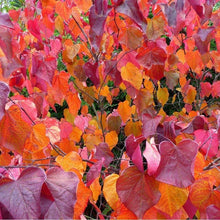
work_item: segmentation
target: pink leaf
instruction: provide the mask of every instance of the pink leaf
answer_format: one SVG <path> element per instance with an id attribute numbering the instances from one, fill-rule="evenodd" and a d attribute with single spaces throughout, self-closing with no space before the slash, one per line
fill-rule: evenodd
<path id="1" fill-rule="evenodd" d="M 8 85 L 5 83 L 0 81 L 0 121 L 4 115 L 5 109 L 5 105 L 10 91 Z"/>
<path id="2" fill-rule="evenodd" d="M 195 142 L 191 140 L 187 139 L 182 141 L 177 145 L 175 145 L 171 142 L 165 141 L 160 144 L 159 148 L 161 156 L 161 160 L 156 175 L 156 179 L 162 182 L 170 184 L 179 187 L 186 187 L 190 185 L 194 182 L 193 171 L 193 164 L 198 150 L 198 146 L 196 142 Z"/>
<path id="3" fill-rule="evenodd" d="M 104 159 L 103 161 L 103 165 L 106 167 L 108 167 L 111 162 L 113 161 L 114 155 L 110 150 L 108 145 L 107 144 L 103 142 L 104 143 L 100 143 L 97 147 L 96 145 L 96 152 L 94 156 L 94 160 L 95 159 L 101 160 Z"/>
<path id="4" fill-rule="evenodd" d="M 54 200 L 53 202 L 49 207 L 44 217 L 44 218 L 49 219 L 68 219 L 73 218 L 74 210 L 74 206 L 76 202 L 76 193 L 77 187 L 79 180 L 76 174 L 72 172 L 66 172 L 59 168 L 52 168 L 47 171 L 47 177 L 46 184 Z"/>
<path id="5" fill-rule="evenodd" d="M 40 214 L 40 195 L 42 186 L 46 178 L 45 172 L 41 168 L 28 168 L 23 171 L 17 181 L 8 181 L 4 178 L 0 180 L 0 202 L 10 213 L 15 219 L 35 219 L 39 218 Z"/>
<path id="6" fill-rule="evenodd" d="M 158 182 L 155 181 L 155 179 L 149 176 L 145 173 L 139 171 L 136 166 L 132 166 L 132 167 L 127 168 L 118 179 L 116 185 L 116 189 L 122 203 L 138 217 L 136 218 L 142 219 L 145 212 L 153 206 L 159 201 L 160 197 L 160 193 L 158 189 Z"/>
<path id="7" fill-rule="evenodd" d="M 144 172 L 143 161 L 141 152 L 140 147 L 140 143 L 144 140 L 143 136 L 142 138 L 134 138 L 136 137 L 132 134 L 133 135 L 128 136 L 125 142 L 126 146 L 126 152 L 131 159 L 132 161 L 137 167 L 141 172 Z"/>
<path id="8" fill-rule="evenodd" d="M 206 211 L 207 219 L 213 220 L 211 219 L 220 219 L 220 208 L 219 208 L 212 204 L 213 205 L 209 205 L 206 209 Z"/>
<path id="9" fill-rule="evenodd" d="M 142 118 L 143 126 L 143 134 L 145 138 L 147 138 L 151 135 L 154 135 L 156 133 L 157 127 L 159 124 L 162 117 L 163 116 L 159 116 L 159 115 L 153 118 L 151 115 L 147 114 L 143 114 Z"/>
<path id="10" fill-rule="evenodd" d="M 219 143 L 217 131 L 215 129 L 205 130 L 199 129 L 194 132 L 195 136 L 195 141 L 197 142 L 203 153 L 210 157 L 212 157 L 216 155 L 218 151 L 218 147 Z"/>
<path id="11" fill-rule="evenodd" d="M 184 209 L 188 215 L 190 219 L 194 219 L 193 218 L 196 213 L 197 209 L 192 203 L 189 197 L 188 198 L 188 199 L 184 205 L 183 206 Z"/>
<path id="12" fill-rule="evenodd" d="M 76 126 L 77 127 L 82 131 L 84 132 L 84 130 L 88 127 L 89 123 L 89 118 L 87 117 L 81 116 L 83 115 L 80 115 L 76 116 L 76 117 L 74 121 L 74 123 Z"/>
<path id="13" fill-rule="evenodd" d="M 147 171 L 149 176 L 150 174 L 150 176 L 154 174 L 157 170 L 158 169 L 161 158 L 160 153 L 159 153 L 157 148 L 155 144 L 153 139 L 151 139 L 151 142 L 146 141 L 146 147 L 143 153 L 143 155 L 147 161 Z"/>

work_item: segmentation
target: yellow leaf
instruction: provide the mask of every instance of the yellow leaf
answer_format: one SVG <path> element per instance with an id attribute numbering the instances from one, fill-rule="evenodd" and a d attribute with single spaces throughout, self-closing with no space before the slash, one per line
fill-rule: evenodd
<path id="1" fill-rule="evenodd" d="M 158 100 L 162 105 L 163 106 L 166 104 L 169 98 L 169 93 L 167 88 L 162 88 L 159 86 L 157 93 L 157 98 Z"/>
<path id="2" fill-rule="evenodd" d="M 114 146 L 115 148 L 115 146 L 118 142 L 118 133 L 117 135 L 116 131 L 110 131 L 110 132 L 106 134 L 105 139 L 105 140 L 108 145 L 110 149 L 111 151 Z"/>
<path id="3" fill-rule="evenodd" d="M 161 193 L 161 197 L 159 201 L 156 205 L 155 207 L 166 213 L 167 213 L 172 217 L 174 213 L 178 210 L 184 205 L 187 200 L 188 196 L 189 193 L 187 189 L 177 187 L 164 183 L 161 182 L 159 186 L 159 190 Z"/>
<path id="4" fill-rule="evenodd" d="M 141 88 L 143 77 L 141 72 L 135 65 L 130 62 L 129 61 L 126 65 L 121 68 L 121 73 L 122 79 L 128 82 L 135 88 L 139 90 Z"/>
<path id="5" fill-rule="evenodd" d="M 56 161 L 61 167 L 64 171 L 70 171 L 72 169 L 77 169 L 80 173 L 82 176 L 86 168 L 86 163 L 83 162 L 82 159 L 78 153 L 74 151 L 72 151 L 63 157 L 59 155 L 58 157 L 57 155 Z"/>
<path id="6" fill-rule="evenodd" d="M 119 103 L 118 108 L 118 113 L 120 114 L 121 118 L 124 123 L 130 118 L 132 110 L 130 106 L 128 101 L 127 100 L 123 102 L 121 102 Z"/>
<path id="7" fill-rule="evenodd" d="M 103 192 L 104 196 L 106 200 L 110 206 L 111 208 L 115 210 L 117 207 L 117 203 L 119 199 L 118 195 L 116 191 L 116 184 L 117 180 L 119 177 L 119 175 L 117 174 L 112 174 L 108 176 L 107 176 L 104 181 Z"/>
<path id="8" fill-rule="evenodd" d="M 97 202 L 98 198 L 101 193 L 101 187 L 99 181 L 99 177 L 97 177 L 92 183 L 90 186 L 90 190 L 92 191 L 92 196 L 94 201 Z"/>
<path id="9" fill-rule="evenodd" d="M 64 24 L 63 18 L 59 15 L 58 15 L 55 20 L 55 28 L 57 29 L 60 34 L 63 34 Z"/>

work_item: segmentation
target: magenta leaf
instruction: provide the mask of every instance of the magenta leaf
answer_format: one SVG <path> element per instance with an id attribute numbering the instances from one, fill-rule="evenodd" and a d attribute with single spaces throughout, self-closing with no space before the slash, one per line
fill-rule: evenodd
<path id="1" fill-rule="evenodd" d="M 110 150 L 108 145 L 105 143 L 101 143 L 97 146 L 96 147 L 96 152 L 94 156 L 94 159 L 102 160 L 102 158 L 104 159 L 103 162 L 103 166 L 108 167 L 111 162 L 113 161 L 114 155 Z"/>
<path id="2" fill-rule="evenodd" d="M 160 153 L 159 153 L 157 148 L 154 142 L 153 141 L 153 137 L 150 144 L 147 140 L 146 143 L 146 147 L 143 153 L 143 155 L 147 161 L 147 171 L 149 176 L 150 174 L 150 176 L 154 174 L 157 170 L 158 169 L 161 158 Z"/>
<path id="3" fill-rule="evenodd" d="M 84 70 L 86 75 L 93 83 L 96 87 L 98 87 L 100 82 L 100 80 L 98 72 L 98 62 L 94 63 L 94 64 L 90 62 L 88 62 L 84 64 L 83 69 Z"/>
<path id="4" fill-rule="evenodd" d="M 138 217 L 136 218 L 142 219 L 146 211 L 156 204 L 159 201 L 160 197 L 160 193 L 158 189 L 158 182 L 153 178 L 147 175 L 146 173 L 140 172 L 136 166 L 132 166 L 132 167 L 127 168 L 120 176 L 117 181 L 116 185 L 116 189 L 122 203 Z"/>
<path id="5" fill-rule="evenodd" d="M 3 82 L 0 81 L 0 121 L 4 115 L 5 110 L 5 106 L 10 90 L 7 84 Z"/>
<path id="6" fill-rule="evenodd" d="M 196 116 L 193 120 L 187 127 L 182 130 L 182 132 L 189 134 L 190 134 L 197 130 L 202 129 L 208 129 L 208 125 L 205 121 L 203 117 L 199 116 Z"/>
<path id="7" fill-rule="evenodd" d="M 0 12 L 0 26 L 2 26 L 13 29 L 14 27 L 13 23 L 11 22 L 9 14 L 4 13 L 6 14 Z"/>
<path id="8" fill-rule="evenodd" d="M 157 171 L 155 175 L 157 180 L 166 183 L 179 187 L 183 188 L 188 186 L 192 184 L 194 182 L 193 171 L 193 166 L 194 162 L 198 149 L 198 144 L 190 139 L 187 139 L 182 141 L 177 145 L 175 145 L 171 142 L 165 141 L 160 144 L 159 147 L 161 158 L 160 164 Z"/>
<path id="9" fill-rule="evenodd" d="M 87 174 L 87 186 L 89 187 L 96 178 L 100 176 L 100 173 L 103 165 L 104 159 L 103 157 L 102 159 L 97 162 L 90 167 L 90 169 Z"/>
<path id="10" fill-rule="evenodd" d="M 125 1 L 116 8 L 117 12 L 127 15 L 129 17 L 135 22 L 142 28 L 145 33 L 146 31 L 147 24 L 146 20 L 143 15 L 139 8 L 137 1 L 138 0 L 123 0 Z"/>
<path id="11" fill-rule="evenodd" d="M 144 172 L 143 162 L 142 155 L 140 147 L 140 143 L 145 139 L 143 137 L 139 138 L 134 138 L 136 137 L 132 134 L 133 135 L 128 136 L 125 142 L 126 148 L 126 152 L 131 159 L 134 164 L 135 165 L 136 165 L 138 169 L 142 172 Z"/>
<path id="12" fill-rule="evenodd" d="M 189 197 L 188 198 L 186 202 L 183 206 L 184 209 L 188 215 L 190 219 L 194 219 L 193 218 L 196 213 L 197 209 L 192 203 Z"/>
<path id="13" fill-rule="evenodd" d="M 59 168 L 51 168 L 47 171 L 47 175 L 46 184 L 54 200 L 49 207 L 49 208 L 45 214 L 44 218 L 49 219 L 68 219 L 73 218 L 74 210 L 74 206 L 76 202 L 76 193 L 77 187 L 79 180 L 76 174 L 72 172 L 66 172 Z"/>
<path id="14" fill-rule="evenodd" d="M 208 156 L 211 157 L 215 156 L 218 152 L 219 141 L 218 136 L 217 130 L 213 129 L 207 130 L 199 129 L 194 132 L 195 136 L 195 140 L 198 144 L 199 146 L 199 150 L 201 147 L 201 151 Z"/>
<path id="15" fill-rule="evenodd" d="M 46 178 L 45 172 L 41 168 L 28 168 L 23 171 L 20 176 L 16 181 L 5 182 L 5 178 L 0 180 L 0 202 L 10 213 L 15 219 L 35 219 L 39 218 L 41 212 L 40 207 L 40 195 L 42 186 Z"/>
<path id="16" fill-rule="evenodd" d="M 95 4 L 90 8 L 89 20 L 90 24 L 90 29 L 89 34 L 91 43 L 95 50 L 96 51 L 100 50 L 99 49 L 102 38 L 104 31 L 104 27 L 107 16 L 110 10 L 106 7 L 108 6 L 107 0 L 95 0 Z"/>
<path id="17" fill-rule="evenodd" d="M 32 57 L 32 69 L 31 71 L 33 76 L 36 77 L 36 83 L 38 87 L 44 91 L 47 91 L 47 82 L 50 86 L 51 85 L 56 67 L 56 58 L 54 57 L 47 57 L 45 58 L 42 54 L 38 53 L 34 53 Z"/>
<path id="18" fill-rule="evenodd" d="M 159 115 L 153 118 L 151 115 L 147 114 L 143 114 L 142 118 L 143 126 L 143 134 L 145 138 L 147 138 L 151 135 L 152 135 L 156 134 L 157 127 L 159 124 L 162 117 L 163 116 L 159 116 Z"/>
<path id="19" fill-rule="evenodd" d="M 212 204 L 213 205 L 209 205 L 206 209 L 207 220 L 208 219 L 212 220 L 215 219 L 220 219 L 220 208 L 219 208 Z"/>

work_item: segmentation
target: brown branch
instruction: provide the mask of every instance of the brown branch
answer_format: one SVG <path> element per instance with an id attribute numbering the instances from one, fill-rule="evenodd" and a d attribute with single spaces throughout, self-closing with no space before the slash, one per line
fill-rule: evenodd
<path id="1" fill-rule="evenodd" d="M 25 165 L 27 166 L 23 165 L 16 165 L 18 166 L 14 165 L 4 166 L 0 166 L 0 168 L 10 169 L 11 168 L 22 168 L 37 167 L 47 166 L 50 167 L 60 167 L 58 165 L 50 164 L 35 164 L 33 165 Z"/>
<path id="2" fill-rule="evenodd" d="M 73 15 L 72 17 L 76 23 L 82 33 L 86 39 L 87 43 L 86 41 L 87 45 L 89 42 L 89 40 L 86 34 L 83 29 Z M 93 50 L 92 52 L 91 48 L 87 47 L 89 50 L 91 54 L 94 58 L 96 62 L 98 62 L 98 58 L 94 52 L 93 54 Z"/>

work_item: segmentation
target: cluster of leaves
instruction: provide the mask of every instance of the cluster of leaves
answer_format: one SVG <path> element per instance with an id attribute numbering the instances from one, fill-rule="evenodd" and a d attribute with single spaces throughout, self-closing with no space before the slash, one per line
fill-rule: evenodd
<path id="1" fill-rule="evenodd" d="M 29 0 L 17 10 L 11 10 L 6 14 L 0 14 L 0 182 L 0 218 L 69 218 L 80 219 L 91 218 L 132 219 L 141 218 L 168 219 L 205 218 L 209 219 L 220 218 L 220 155 L 219 151 L 220 135 L 220 113 L 219 108 L 220 86 L 219 76 L 220 68 L 220 25 L 218 3 L 214 0 L 195 1 L 191 0 L 93 0 L 56 1 L 52 0 Z"/>

